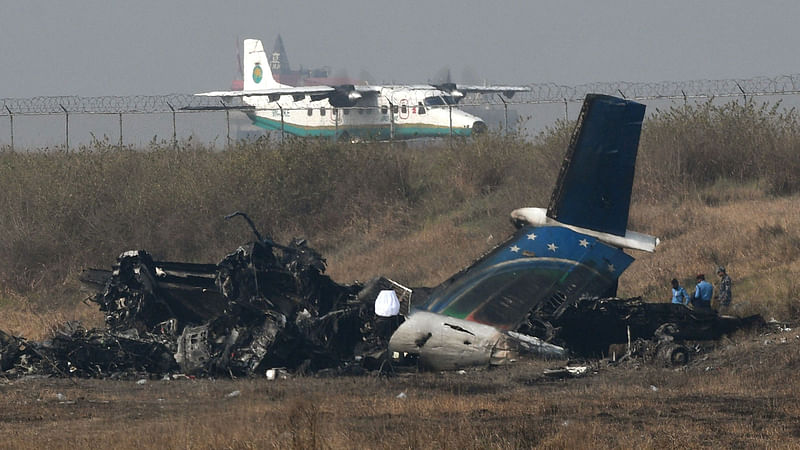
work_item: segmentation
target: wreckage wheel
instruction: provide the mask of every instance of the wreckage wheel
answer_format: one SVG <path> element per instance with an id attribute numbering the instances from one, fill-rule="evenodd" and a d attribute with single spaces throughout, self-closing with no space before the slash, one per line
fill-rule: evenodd
<path id="1" fill-rule="evenodd" d="M 683 345 L 672 343 L 659 345 L 656 356 L 663 364 L 674 367 L 681 366 L 688 364 L 690 357 L 689 350 Z"/>
<path id="2" fill-rule="evenodd" d="M 686 365 L 689 361 L 689 353 L 687 348 L 680 346 L 670 353 L 670 363 L 674 366 Z"/>

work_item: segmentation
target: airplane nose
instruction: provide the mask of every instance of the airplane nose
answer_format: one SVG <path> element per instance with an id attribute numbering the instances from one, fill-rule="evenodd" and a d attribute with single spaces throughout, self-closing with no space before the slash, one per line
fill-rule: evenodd
<path id="1" fill-rule="evenodd" d="M 480 134 L 485 133 L 488 129 L 487 125 L 482 121 L 475 121 L 472 126 L 472 132 L 475 134 Z"/>

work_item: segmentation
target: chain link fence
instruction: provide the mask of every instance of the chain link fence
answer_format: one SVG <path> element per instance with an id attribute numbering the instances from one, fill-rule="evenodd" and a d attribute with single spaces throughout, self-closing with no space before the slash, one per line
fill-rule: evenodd
<path id="1" fill-rule="evenodd" d="M 176 144 L 181 139 L 193 139 L 216 145 L 223 141 L 225 146 L 236 139 L 263 134 L 263 130 L 252 127 L 244 116 L 235 111 L 244 105 L 240 103 L 223 103 L 219 98 L 194 96 L 190 94 L 170 94 L 151 96 L 109 96 L 89 97 L 67 96 L 0 99 L 0 148 L 35 148 L 49 146 L 68 148 L 95 140 L 112 141 L 112 135 L 120 146 L 160 140 Z M 723 98 L 741 98 L 793 96 L 800 94 L 800 74 L 745 79 L 674 81 L 651 83 L 621 82 L 603 82 L 568 86 L 551 83 L 528 84 L 530 91 L 517 93 L 510 99 L 494 94 L 471 94 L 462 99 L 458 106 L 483 117 L 488 114 L 493 118 L 486 122 L 510 129 L 521 115 L 542 116 L 533 128 L 546 125 L 559 117 L 570 118 L 570 103 L 581 103 L 586 93 L 600 93 L 638 100 L 684 101 Z M 289 109 L 281 108 L 280 117 Z M 541 104 L 543 109 L 531 109 Z"/>

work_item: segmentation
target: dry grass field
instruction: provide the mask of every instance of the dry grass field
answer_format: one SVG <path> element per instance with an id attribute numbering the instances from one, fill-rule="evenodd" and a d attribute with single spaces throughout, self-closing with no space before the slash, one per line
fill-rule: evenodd
<path id="1" fill-rule="evenodd" d="M 564 361 L 523 361 L 508 367 L 457 373 L 427 373 L 389 377 L 292 378 L 285 380 L 150 380 L 146 382 L 103 380 L 29 379 L 0 383 L 0 434 L 3 448 L 210 448 L 219 449 L 280 448 L 551 448 L 796 448 L 800 440 L 800 384 L 796 375 L 800 364 L 800 330 L 759 336 L 734 336 L 683 369 L 669 369 L 646 366 L 608 366 L 595 363 L 595 373 L 580 379 L 554 380 L 543 377 L 542 370 Z"/>
<path id="2" fill-rule="evenodd" d="M 507 213 L 521 206 L 547 206 L 572 125 L 559 122 L 537 137 L 491 135 L 474 140 L 416 146 L 374 144 L 340 145 L 320 141 L 246 142 L 221 153 L 188 142 L 176 149 L 156 142 L 146 149 L 116 149 L 103 142 L 69 153 L 55 149 L 0 154 L 0 329 L 33 339 L 45 339 L 53 325 L 78 318 L 88 326 L 104 325 L 97 309 L 84 305 L 76 277 L 84 267 L 108 268 L 123 250 L 142 248 L 162 259 L 212 263 L 253 237 L 241 222 L 226 222 L 221 217 L 238 209 L 249 213 L 264 233 L 281 242 L 300 235 L 327 257 L 330 275 L 344 283 L 384 275 L 410 285 L 435 285 L 503 240 L 511 231 Z M 292 378 L 285 380 L 125 380 L 43 379 L 0 380 L 0 448 L 272 448 L 680 448 L 706 446 L 796 448 L 800 443 L 800 330 L 728 336 L 680 370 L 631 365 L 613 367 L 592 361 L 596 373 L 581 379 L 549 380 L 541 372 L 564 361 L 522 361 L 509 367 L 453 373 L 424 373 L 390 377 Z M 640 147 L 629 228 L 662 238 L 656 254 L 633 253 L 637 259 L 620 280 L 620 296 L 641 295 L 650 302 L 668 301 L 670 278 L 677 277 L 689 289 L 698 271 L 712 278 L 715 266 L 724 264 L 733 278 L 734 314 L 758 313 L 785 322 L 800 323 L 800 122 L 793 112 L 750 102 L 688 105 L 657 112 L 646 121 Z"/>

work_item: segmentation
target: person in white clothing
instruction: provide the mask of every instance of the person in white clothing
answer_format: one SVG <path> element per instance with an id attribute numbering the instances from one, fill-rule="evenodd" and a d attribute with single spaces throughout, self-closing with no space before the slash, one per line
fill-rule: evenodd
<path id="1" fill-rule="evenodd" d="M 399 325 L 399 318 L 400 302 L 394 290 L 381 290 L 375 301 L 375 310 L 376 318 L 375 322 L 377 335 L 388 341 L 394 331 Z"/>

